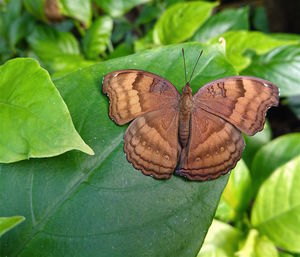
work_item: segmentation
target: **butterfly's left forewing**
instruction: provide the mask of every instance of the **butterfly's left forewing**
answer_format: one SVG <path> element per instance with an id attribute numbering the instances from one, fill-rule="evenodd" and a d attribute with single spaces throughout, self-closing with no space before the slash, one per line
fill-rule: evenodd
<path id="1" fill-rule="evenodd" d="M 233 76 L 214 81 L 202 87 L 194 96 L 194 105 L 220 117 L 221 117 L 232 124 L 247 135 L 253 135 L 263 129 L 267 110 L 272 106 L 278 105 L 279 99 L 279 91 L 277 87 L 269 81 L 253 77 L 243 76 Z"/>
<path id="2" fill-rule="evenodd" d="M 200 108 L 194 107 L 191 114 L 191 124 L 188 144 L 182 151 L 179 165 L 176 174 L 187 178 L 191 180 L 201 180 L 201 181 L 218 178 L 219 176 L 224 174 L 233 168 L 241 157 L 244 146 L 244 141 L 240 131 L 220 117 L 216 116 L 205 111 Z"/>

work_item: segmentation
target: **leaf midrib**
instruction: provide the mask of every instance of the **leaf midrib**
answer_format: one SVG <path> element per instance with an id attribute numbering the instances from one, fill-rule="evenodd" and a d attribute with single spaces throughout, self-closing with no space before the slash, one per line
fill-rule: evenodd
<path id="1" fill-rule="evenodd" d="M 36 225 L 32 226 L 32 232 L 30 236 L 26 239 L 24 241 L 15 251 L 11 253 L 11 256 L 18 256 L 22 251 L 25 247 L 43 227 L 49 220 L 52 216 L 64 203 L 73 192 L 84 182 L 85 182 L 88 177 L 93 174 L 93 173 L 110 155 L 119 145 L 122 141 L 123 135 L 123 130 L 115 139 L 111 141 L 108 148 L 101 153 L 103 154 L 99 156 L 99 161 L 95 163 L 94 167 L 91 168 L 89 172 L 85 173 L 82 173 L 82 174 L 78 179 L 65 193 L 55 204 L 54 202 L 53 208 L 49 210 L 49 212 L 45 214 L 43 218 L 41 218 L 39 222 L 36 223 Z"/>

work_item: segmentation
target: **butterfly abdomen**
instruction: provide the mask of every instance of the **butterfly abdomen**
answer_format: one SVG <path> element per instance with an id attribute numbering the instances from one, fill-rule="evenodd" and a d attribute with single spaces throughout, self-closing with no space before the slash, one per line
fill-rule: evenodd
<path id="1" fill-rule="evenodd" d="M 179 124 L 179 128 L 178 132 L 179 136 L 179 140 L 181 145 L 181 147 L 185 147 L 187 145 L 189 137 L 190 127 L 190 123 L 191 113 L 193 102 L 191 89 L 188 84 L 184 89 L 183 91 L 183 95 L 181 96 L 180 105 Z"/>

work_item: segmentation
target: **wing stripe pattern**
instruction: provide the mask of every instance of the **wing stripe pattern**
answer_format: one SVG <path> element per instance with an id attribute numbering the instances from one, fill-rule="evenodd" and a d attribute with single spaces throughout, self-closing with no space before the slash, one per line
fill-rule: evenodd
<path id="1" fill-rule="evenodd" d="M 244 148 L 244 141 L 240 131 L 239 131 L 229 123 L 220 118 L 200 109 L 201 110 L 195 110 L 192 114 L 192 127 L 188 145 L 182 152 L 180 165 L 175 174 L 186 177 L 191 180 L 203 180 L 214 179 L 226 173 L 233 168 L 234 168 L 237 162 L 241 157 L 242 152 Z"/>
<path id="2" fill-rule="evenodd" d="M 248 135 L 252 135 L 263 129 L 267 110 L 272 106 L 277 105 L 279 100 L 279 92 L 277 87 L 270 82 L 260 79 L 249 77 L 240 77 L 229 77 L 215 81 L 203 87 L 195 94 L 194 99 L 196 105 L 201 108 L 226 120 Z"/>
<path id="3" fill-rule="evenodd" d="M 109 115 L 117 124 L 122 125 L 127 123 L 138 116 L 150 111 L 153 111 L 161 108 L 166 102 L 172 105 L 176 105 L 180 96 L 178 92 L 175 88 L 169 81 L 165 80 L 154 74 L 147 72 L 136 70 L 122 70 L 107 74 L 104 78 L 102 89 L 104 93 L 108 95 L 110 100 Z"/>
<path id="4" fill-rule="evenodd" d="M 174 142 L 174 137 L 176 141 L 178 122 L 178 114 L 173 114 L 168 113 L 169 118 L 171 118 L 167 128 L 154 127 L 158 123 L 154 121 L 153 115 L 158 119 L 162 119 L 164 118 L 159 111 L 154 111 L 136 119 L 128 128 L 125 134 L 124 139 L 125 143 L 124 148 L 128 160 L 133 164 L 135 168 L 140 169 L 144 174 L 153 176 L 156 178 L 169 178 L 172 174 L 177 164 L 180 151 L 179 145 L 177 141 Z M 176 130 L 169 131 L 171 128 Z M 170 142 L 170 134 L 172 139 Z"/>

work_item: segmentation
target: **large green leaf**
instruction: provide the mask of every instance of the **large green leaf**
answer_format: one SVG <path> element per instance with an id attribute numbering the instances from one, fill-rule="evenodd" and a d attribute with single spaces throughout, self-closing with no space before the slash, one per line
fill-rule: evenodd
<path id="1" fill-rule="evenodd" d="M 99 57 L 99 55 L 105 51 L 109 42 L 113 26 L 113 22 L 111 18 L 108 16 L 103 16 L 94 21 L 92 25 L 86 33 L 84 38 L 83 39 L 83 47 L 85 54 L 88 59 L 95 59 Z"/>
<path id="2" fill-rule="evenodd" d="M 251 168 L 251 172 L 253 187 L 254 192 L 256 192 L 265 179 L 278 167 L 289 161 L 296 156 L 300 155 L 300 133 L 296 133 L 292 134 L 288 134 L 275 139 L 264 146 L 258 151 L 254 158 L 252 167 Z"/>
<path id="3" fill-rule="evenodd" d="M 98 5 L 108 14 L 114 17 L 120 16 L 124 14 L 131 9 L 136 6 L 147 2 L 150 0 L 95 0 Z"/>
<path id="4" fill-rule="evenodd" d="M 29 59 L 13 59 L 0 67 L 0 118 L 1 122 L 0 131 L 0 162 L 8 163 L 26 159 L 33 157 L 46 157 L 58 155 L 67 151 L 74 149 L 80 150 L 89 154 L 93 154 L 93 152 L 83 141 L 75 129 L 70 116 L 68 110 L 59 93 L 51 81 L 48 72 L 42 69 L 35 60 Z"/>
<path id="5" fill-rule="evenodd" d="M 240 160 L 237 165 L 232 171 L 227 185 L 223 193 L 217 210 L 216 217 L 224 221 L 232 221 L 237 218 L 240 218 L 248 206 L 251 198 L 251 180 L 250 173 L 248 169 L 243 160 Z"/>
<path id="6" fill-rule="evenodd" d="M 277 257 L 279 256 L 276 247 L 272 241 L 267 237 L 263 235 L 260 235 L 257 230 L 253 229 L 251 229 L 244 244 L 241 248 L 235 255 L 235 256 L 240 257 Z"/>
<path id="7" fill-rule="evenodd" d="M 0 239 L 2 235 L 16 226 L 25 220 L 25 218 L 21 216 L 15 216 L 11 217 L 0 217 Z"/>
<path id="8" fill-rule="evenodd" d="M 243 235 L 239 230 L 232 226 L 214 219 L 214 221 L 210 227 L 202 247 L 200 251 L 196 257 L 232 257 L 238 249 L 239 243 L 242 239 Z"/>
<path id="9" fill-rule="evenodd" d="M 251 221 L 254 226 L 262 233 L 266 235 L 278 246 L 286 250 L 300 253 L 300 173 L 300 156 L 293 159 L 276 170 L 265 182 L 261 187 L 256 199 L 252 210 Z"/>
<path id="10" fill-rule="evenodd" d="M 205 21 L 210 16 L 213 9 L 218 3 L 213 3 L 201 1 L 195 2 L 187 2 L 175 4 L 168 8 L 159 19 L 155 25 L 154 30 L 154 39 L 155 43 L 160 44 L 168 44 L 181 42 L 186 40 L 192 36 L 195 32 Z"/>
<path id="11" fill-rule="evenodd" d="M 238 30 L 249 30 L 249 8 L 247 7 L 237 9 L 227 9 L 216 14 L 210 17 L 196 32 L 192 38 L 192 40 L 197 41 L 204 42 L 223 33 L 227 31 Z"/>
<path id="12" fill-rule="evenodd" d="M 269 35 L 260 32 L 252 31 L 229 31 L 222 35 L 221 35 L 226 41 L 226 53 L 229 60 L 231 64 L 235 67 L 238 72 L 246 68 L 251 62 L 251 58 L 245 55 L 246 50 L 250 50 L 254 51 L 258 54 L 263 54 L 277 47 L 287 45 L 299 43 L 299 39 L 284 39 L 273 37 Z M 210 42 L 218 42 L 219 37 L 211 40 Z"/>
<path id="13" fill-rule="evenodd" d="M 194 63 L 194 56 L 203 48 L 204 53 L 196 72 L 196 78 L 191 83 L 195 90 L 205 82 L 222 76 L 235 75 L 234 71 L 218 47 L 204 46 L 198 43 L 190 43 L 182 45 L 171 46 L 103 62 L 75 72 L 54 82 L 67 104 L 72 115 L 75 126 L 83 137 L 95 149 L 95 156 L 91 157 L 75 151 L 53 158 L 32 160 L 11 165 L 0 165 L 0 199 L 6 199 L 0 206 L 0 214 L 8 216 L 18 212 L 26 217 L 26 222 L 22 225 L 4 236 L 0 244 L 0 255 L 5 256 L 33 257 L 38 256 L 71 256 L 75 257 L 90 256 L 188 256 L 195 256 L 198 252 L 215 212 L 222 191 L 229 176 L 223 176 L 219 179 L 205 182 L 190 182 L 178 177 L 164 181 L 145 176 L 139 171 L 135 170 L 127 161 L 123 149 L 123 136 L 126 126 L 117 126 L 108 116 L 108 98 L 101 93 L 101 86 L 104 74 L 119 69 L 137 68 L 156 73 L 170 80 L 180 89 L 184 84 L 184 76 L 181 52 L 181 47 L 186 49 L 187 67 L 190 72 Z"/>
<path id="14" fill-rule="evenodd" d="M 280 96 L 284 97 L 287 96 L 300 95 L 300 45 L 285 46 L 276 48 L 266 54 L 259 56 L 255 56 L 252 60 L 251 65 L 241 72 L 244 74 L 251 75 L 263 78 L 271 81 L 280 87 Z"/>
<path id="15" fill-rule="evenodd" d="M 71 17 L 78 20 L 88 27 L 90 25 L 92 16 L 91 1 L 92 0 L 58 0 L 59 9 L 63 15 Z"/>

